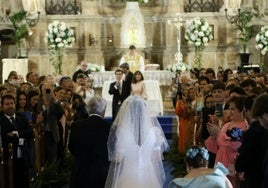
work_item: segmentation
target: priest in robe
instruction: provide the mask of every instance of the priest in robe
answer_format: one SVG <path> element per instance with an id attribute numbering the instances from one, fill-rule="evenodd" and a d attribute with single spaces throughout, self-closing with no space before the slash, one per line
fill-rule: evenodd
<path id="1" fill-rule="evenodd" d="M 127 52 L 120 60 L 120 65 L 126 62 L 128 63 L 130 68 L 128 69 L 132 72 L 134 72 L 138 70 L 140 71 L 144 71 L 144 58 L 138 53 L 137 53 L 135 45 L 131 45 L 129 48 L 128 54 Z"/>

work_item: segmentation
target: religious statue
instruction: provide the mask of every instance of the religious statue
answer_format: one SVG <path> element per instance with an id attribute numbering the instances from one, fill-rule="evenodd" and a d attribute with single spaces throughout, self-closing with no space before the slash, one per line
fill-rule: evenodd
<path id="1" fill-rule="evenodd" d="M 241 4 L 241 0 L 224 0 L 224 3 L 223 8 L 230 9 L 234 11 L 240 8 Z"/>
<path id="2" fill-rule="evenodd" d="M 127 1 L 125 13 L 122 16 L 122 22 L 120 38 L 121 38 L 121 47 L 126 47 L 130 45 L 134 45 L 138 47 L 139 48 L 145 48 L 146 36 L 144 25 L 144 18 L 140 10 L 138 2 L 133 2 Z"/>
<path id="3" fill-rule="evenodd" d="M 22 0 L 22 3 L 24 11 L 32 13 L 35 13 L 39 11 L 41 14 L 45 14 L 45 0 L 30 0 L 32 1 L 26 0 Z"/>
<path id="4" fill-rule="evenodd" d="M 265 14 L 268 8 L 267 6 L 268 6 L 267 0 L 258 0 L 258 3 L 257 4 L 259 8 L 258 9 L 261 16 L 265 16 Z"/>
<path id="5" fill-rule="evenodd" d="M 120 65 L 126 62 L 129 64 L 130 70 L 130 71 L 134 72 L 138 70 L 140 71 L 144 71 L 144 59 L 141 55 L 136 52 L 136 48 L 135 45 L 131 45 L 129 48 L 128 54 L 127 52 L 125 55 L 124 54 L 120 60 Z"/>

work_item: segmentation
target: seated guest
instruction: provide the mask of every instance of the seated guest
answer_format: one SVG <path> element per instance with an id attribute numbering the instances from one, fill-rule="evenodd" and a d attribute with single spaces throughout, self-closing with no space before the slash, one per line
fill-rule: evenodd
<path id="1" fill-rule="evenodd" d="M 221 163 L 217 163 L 213 169 L 208 168 L 208 161 L 209 155 L 207 150 L 203 147 L 200 147 L 194 146 L 187 150 L 186 155 L 185 162 L 186 160 L 186 166 L 188 174 L 185 177 L 181 178 L 176 178 L 171 181 L 169 185 L 169 188 L 196 188 L 194 187 L 203 188 L 232 188 L 232 186 L 226 175 L 228 171 Z"/>

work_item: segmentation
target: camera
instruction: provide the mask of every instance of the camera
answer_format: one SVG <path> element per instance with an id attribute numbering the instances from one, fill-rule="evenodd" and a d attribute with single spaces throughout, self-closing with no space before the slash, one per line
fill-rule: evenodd
<path id="1" fill-rule="evenodd" d="M 45 90 L 47 94 L 50 94 L 51 92 L 51 90 L 49 89 L 47 89 Z"/>
<path id="2" fill-rule="evenodd" d="M 186 99 L 186 103 L 191 103 L 192 102 L 190 97 L 187 97 Z"/>
<path id="3" fill-rule="evenodd" d="M 216 103 L 215 106 L 215 111 L 218 111 L 220 117 L 224 116 L 223 115 L 223 104 L 221 103 Z"/>

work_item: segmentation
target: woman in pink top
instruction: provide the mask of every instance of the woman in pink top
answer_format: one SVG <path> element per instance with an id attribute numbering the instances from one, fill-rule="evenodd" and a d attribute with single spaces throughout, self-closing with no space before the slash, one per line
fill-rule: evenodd
<path id="1" fill-rule="evenodd" d="M 221 129 L 213 124 L 209 123 L 208 125 L 208 129 L 210 133 L 216 137 L 216 141 L 218 146 L 218 150 L 216 154 L 216 161 L 214 162 L 220 162 L 229 170 L 229 174 L 227 176 L 231 182 L 234 188 L 238 187 L 238 178 L 234 170 L 234 167 L 235 159 L 238 153 L 237 150 L 241 145 L 241 140 L 242 131 L 245 131 L 247 128 L 247 123 L 246 123 L 243 111 L 243 101 L 244 101 L 243 97 L 239 97 L 235 96 L 230 98 L 229 103 L 230 119 L 231 121 L 224 124 Z"/>
<path id="2" fill-rule="evenodd" d="M 132 82 L 131 87 L 131 95 L 134 95 L 139 96 L 145 99 L 149 98 L 148 97 L 146 91 L 145 84 L 143 80 L 144 80 L 144 78 L 141 72 L 139 71 L 135 71 L 134 73 Z"/>

